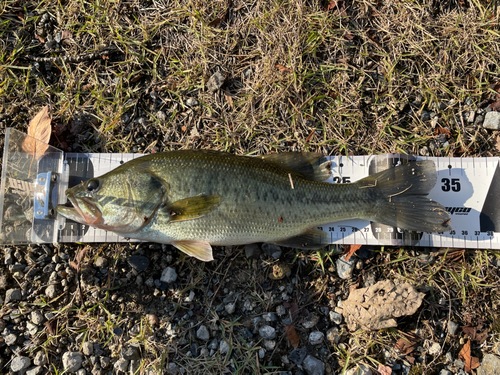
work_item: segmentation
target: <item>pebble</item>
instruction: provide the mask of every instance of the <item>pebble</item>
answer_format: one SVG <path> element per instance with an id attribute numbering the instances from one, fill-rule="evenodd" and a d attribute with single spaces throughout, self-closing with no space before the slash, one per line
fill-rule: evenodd
<path id="1" fill-rule="evenodd" d="M 190 107 L 194 107 L 198 105 L 198 101 L 196 99 L 192 98 L 188 98 L 186 101 L 186 105 Z"/>
<path id="2" fill-rule="evenodd" d="M 220 354 L 226 354 L 229 350 L 230 348 L 228 343 L 224 340 L 220 342 L 219 346 L 219 350 Z"/>
<path id="3" fill-rule="evenodd" d="M 277 321 L 277 317 L 275 313 L 271 312 L 267 313 L 266 313 L 262 316 L 265 321 L 269 322 L 273 322 Z"/>
<path id="4" fill-rule="evenodd" d="M 40 366 L 35 366 L 28 369 L 25 374 L 28 375 L 36 375 L 40 374 L 43 370 L 44 369 Z"/>
<path id="5" fill-rule="evenodd" d="M 225 309 L 228 314 L 231 314 L 235 312 L 236 304 L 237 303 L 229 303 L 225 305 Z"/>
<path id="6" fill-rule="evenodd" d="M 345 372 L 345 375 L 371 375 L 373 374 L 372 370 L 368 367 L 362 364 L 360 364 L 355 367 Z"/>
<path id="7" fill-rule="evenodd" d="M 87 356 L 91 356 L 93 353 L 93 344 L 88 341 L 87 341 L 82 344 L 82 348 L 83 354 Z"/>
<path id="8" fill-rule="evenodd" d="M 310 329 L 314 327 L 319 321 L 319 317 L 317 315 L 313 314 L 309 314 L 308 316 L 303 319 L 303 323 L 302 324 L 305 329 Z"/>
<path id="9" fill-rule="evenodd" d="M 41 311 L 37 310 L 34 310 L 31 314 L 31 320 L 34 324 L 39 325 L 43 323 L 44 319 L 44 317 Z"/>
<path id="10" fill-rule="evenodd" d="M 52 299 L 56 297 L 57 295 L 57 290 L 56 285 L 52 284 L 47 287 L 45 291 L 45 295 L 50 299 Z"/>
<path id="11" fill-rule="evenodd" d="M 340 336 L 339 329 L 336 327 L 332 327 L 334 328 L 329 329 L 326 334 L 326 337 L 329 342 L 336 344 L 338 344 L 340 340 Z"/>
<path id="12" fill-rule="evenodd" d="M 149 264 L 149 260 L 147 257 L 139 255 L 131 255 L 127 260 L 130 266 L 138 272 L 140 272 L 144 271 L 148 268 Z"/>
<path id="13" fill-rule="evenodd" d="M 180 370 L 177 364 L 172 362 L 173 363 L 169 363 L 167 367 L 167 373 L 170 375 L 176 375 L 180 374 Z"/>
<path id="14" fill-rule="evenodd" d="M 322 332 L 318 331 L 314 331 L 310 333 L 309 338 L 309 343 L 312 345 L 318 345 L 322 343 L 323 343 L 324 335 Z"/>
<path id="15" fill-rule="evenodd" d="M 278 305 L 276 308 L 276 314 L 279 316 L 284 316 L 282 315 L 286 314 L 286 310 L 284 306 L 282 305 Z"/>
<path id="16" fill-rule="evenodd" d="M 261 250 L 259 246 L 260 245 L 253 243 L 255 244 L 251 244 L 245 245 L 245 255 L 247 259 L 256 258 L 258 258 L 262 251 Z"/>
<path id="17" fill-rule="evenodd" d="M 483 127 L 487 129 L 494 130 L 499 130 L 500 128 L 500 112 L 492 111 L 487 113 L 486 114 L 484 120 Z"/>
<path id="18" fill-rule="evenodd" d="M 280 246 L 274 244 L 264 243 L 261 246 L 262 251 L 272 258 L 277 259 L 281 257 L 282 251 L 280 247 Z"/>
<path id="19" fill-rule="evenodd" d="M 439 373 L 439 375 L 452 375 L 454 374 L 450 371 L 445 369 L 442 369 Z"/>
<path id="20" fill-rule="evenodd" d="M 264 340 L 263 342 L 263 346 L 267 349 L 271 351 L 275 349 L 276 343 L 276 341 L 274 340 Z"/>
<path id="21" fill-rule="evenodd" d="M 486 354 L 483 358 L 482 362 L 480 366 L 477 370 L 477 375 L 492 375 L 497 374 L 499 373 L 500 365 L 500 357 L 497 356 L 492 354 Z"/>
<path id="22" fill-rule="evenodd" d="M 16 357 L 12 360 L 11 365 L 11 370 L 14 372 L 24 372 L 31 364 L 31 359 L 27 357 L 22 356 L 20 357 Z"/>
<path id="23" fill-rule="evenodd" d="M 205 341 L 207 341 L 210 339 L 210 335 L 209 331 L 205 325 L 201 325 L 198 329 L 196 333 L 198 339 Z"/>
<path id="24" fill-rule="evenodd" d="M 288 356 L 288 359 L 293 362 L 297 365 L 301 365 L 307 355 L 307 349 L 305 348 L 296 348 L 298 349 L 294 349 Z"/>
<path id="25" fill-rule="evenodd" d="M 4 337 L 4 342 L 7 346 L 11 346 L 15 345 L 17 340 L 17 336 L 16 335 L 12 333 L 13 334 L 9 334 Z"/>
<path id="26" fill-rule="evenodd" d="M 38 331 L 38 326 L 34 324 L 33 323 L 28 321 L 26 324 L 26 329 L 27 329 L 29 334 L 32 336 L 36 335 L 36 334 Z"/>
<path id="27" fill-rule="evenodd" d="M 212 92 L 219 90 L 222 86 L 224 84 L 225 78 L 220 72 L 215 72 L 210 78 L 207 83 L 207 89 Z"/>
<path id="28" fill-rule="evenodd" d="M 339 313 L 334 311 L 330 311 L 329 314 L 330 320 L 336 324 L 339 325 L 342 323 L 342 314 Z"/>
<path id="29" fill-rule="evenodd" d="M 271 340 L 275 339 L 276 335 L 276 330 L 272 326 L 266 325 L 259 329 L 259 334 L 262 338 Z"/>
<path id="30" fill-rule="evenodd" d="M 325 372 L 325 365 L 322 361 L 311 355 L 308 355 L 304 360 L 302 364 L 303 367 L 307 374 L 312 375 L 323 375 Z"/>
<path id="31" fill-rule="evenodd" d="M 108 262 L 106 258 L 102 257 L 99 256 L 95 261 L 94 265 L 99 268 L 105 268 L 107 266 Z"/>
<path id="32" fill-rule="evenodd" d="M 82 364 L 82 356 L 80 353 L 76 352 L 65 352 L 62 357 L 62 361 L 63 365 L 65 371 L 70 372 L 75 372 L 80 369 L 80 368 Z"/>
<path id="33" fill-rule="evenodd" d="M 438 355 L 441 351 L 441 347 L 439 343 L 435 342 L 429 342 L 430 347 L 429 345 L 428 353 L 433 356 L 434 356 Z"/>
<path id="34" fill-rule="evenodd" d="M 45 354 L 43 351 L 38 351 L 40 352 L 37 352 L 34 358 L 34 364 L 37 366 L 42 366 L 46 364 L 47 362 Z"/>
<path id="35" fill-rule="evenodd" d="M 129 364 L 129 361 L 123 358 L 119 358 L 115 363 L 114 366 L 113 366 L 116 371 L 126 372 Z"/>
<path id="36" fill-rule="evenodd" d="M 457 333 L 457 332 L 459 328 L 459 324 L 456 324 L 458 323 L 452 321 L 448 321 L 448 332 L 452 335 L 458 334 Z"/>
<path id="37" fill-rule="evenodd" d="M 168 284 L 168 283 L 172 283 L 176 281 L 177 279 L 177 274 L 174 268 L 170 267 L 168 267 L 163 270 L 160 280 Z"/>
<path id="38" fill-rule="evenodd" d="M 349 260 L 347 262 L 345 259 L 346 256 L 344 255 L 336 261 L 336 265 L 338 276 L 342 279 L 349 279 L 352 275 L 356 262 L 356 258 L 352 256 L 351 256 Z"/>
<path id="39" fill-rule="evenodd" d="M 5 295 L 5 302 L 6 304 L 10 302 L 11 301 L 17 301 L 22 299 L 21 289 L 8 289 Z"/>
<path id="40" fill-rule="evenodd" d="M 122 349 L 121 356 L 123 358 L 129 361 L 132 360 L 136 360 L 140 359 L 140 356 L 139 347 L 135 345 L 128 345 Z"/>

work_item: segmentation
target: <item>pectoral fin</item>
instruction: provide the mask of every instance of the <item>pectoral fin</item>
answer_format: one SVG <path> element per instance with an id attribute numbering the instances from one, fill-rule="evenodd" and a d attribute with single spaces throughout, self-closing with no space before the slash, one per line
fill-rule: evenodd
<path id="1" fill-rule="evenodd" d="M 275 244 L 286 247 L 300 248 L 305 249 L 316 249 L 321 248 L 329 244 L 329 237 L 327 233 L 323 231 L 316 228 L 312 228 L 304 233 L 294 237 L 289 238 L 283 241 L 275 242 Z"/>
<path id="2" fill-rule="evenodd" d="M 176 241 L 171 244 L 181 251 L 185 253 L 202 261 L 208 262 L 213 260 L 213 257 L 211 245 L 207 242 L 187 241 Z"/>
<path id="3" fill-rule="evenodd" d="M 210 212 L 214 209 L 219 206 L 222 200 L 222 197 L 218 195 L 205 195 L 203 196 L 191 197 L 174 202 L 164 207 L 163 210 L 170 216 L 169 221 L 172 222 L 177 222 L 195 219 L 203 216 Z"/>

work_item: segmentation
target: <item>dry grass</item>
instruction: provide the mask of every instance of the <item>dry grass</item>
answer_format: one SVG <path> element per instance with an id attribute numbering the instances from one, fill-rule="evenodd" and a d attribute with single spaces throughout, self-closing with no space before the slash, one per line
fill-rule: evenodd
<path id="1" fill-rule="evenodd" d="M 432 156 L 498 156 L 495 146 L 496 132 L 485 131 L 479 124 L 466 121 L 471 111 L 481 110 L 496 99 L 500 72 L 500 9 L 497 1 L 475 0 L 302 1 L 298 0 L 205 1 L 199 0 L 103 1 L 69 0 L 64 2 L 4 0 L 0 5 L 0 132 L 9 127 L 25 130 L 30 119 L 44 105 L 50 104 L 55 131 L 51 144 L 70 152 L 144 152 L 182 148 L 212 148 L 242 154 L 300 150 L 319 151 L 325 154 L 419 153 L 425 146 Z M 183 288 L 146 297 L 127 293 L 121 280 L 128 267 L 123 259 L 133 250 L 118 249 L 106 255 L 112 263 L 110 284 L 86 287 L 86 303 L 75 307 L 73 298 L 39 303 L 67 319 L 58 334 L 41 344 L 49 353 L 54 347 L 49 343 L 84 333 L 86 339 L 97 340 L 118 353 L 122 344 L 113 332 L 114 327 L 128 330 L 137 323 L 141 331 L 134 338 L 145 351 L 143 367 L 163 369 L 172 358 L 190 373 L 279 373 L 281 356 L 292 350 L 283 337 L 267 362 L 259 360 L 255 340 L 250 344 L 241 332 L 250 325 L 244 313 L 241 319 L 219 315 L 217 295 L 207 296 L 215 277 L 221 282 L 217 287 L 251 295 L 256 305 L 253 316 L 275 310 L 276 304 L 265 304 L 269 296 L 263 288 L 270 265 L 248 261 L 235 249 L 209 266 L 182 259 L 175 265 L 181 270 Z M 370 272 L 378 278 L 402 278 L 430 292 L 418 318 L 401 319 L 401 331 L 418 329 L 423 339 L 444 341 L 443 353 L 450 350 L 456 358 L 462 344 L 453 337 L 438 338 L 439 322 L 450 318 L 462 325 L 485 318 L 492 335 L 481 348 L 473 348 L 476 355 L 497 350 L 499 345 L 498 286 L 497 255 L 488 251 L 468 252 L 451 261 L 448 254 L 439 254 L 433 263 L 422 263 L 421 254 L 411 249 L 394 251 L 382 248 L 359 275 L 361 284 Z M 311 254 L 288 255 L 296 280 L 293 298 L 312 312 L 323 306 L 335 307 L 336 299 L 348 295 L 349 283 L 336 280 L 332 252 L 327 251 Z M 349 368 L 354 363 L 365 363 L 375 368 L 384 360 L 381 350 L 393 347 L 400 334 L 396 329 L 379 332 L 343 332 L 340 344 L 327 346 L 330 369 Z M 194 328 L 179 318 L 191 287 L 201 294 L 199 304 L 208 308 L 196 321 L 214 328 L 231 346 L 228 355 L 195 360 L 188 355 Z M 75 63 L 60 59 L 36 63 L 30 57 L 82 56 L 102 46 L 114 46 L 98 59 Z M 411 367 L 414 374 L 439 372 L 442 355 Z M 206 87 L 211 75 L 220 71 L 226 79 L 222 88 L 213 92 Z M 66 29 L 72 32 L 72 38 L 48 49 L 52 38 Z M 145 316 L 149 309 L 161 316 L 161 326 L 151 329 Z M 451 136 L 444 142 L 436 140 L 436 127 L 448 128 Z M 88 265 L 99 252 L 95 246 L 85 258 Z M 248 276 L 234 282 L 233 275 L 245 272 Z M 168 300 L 169 312 L 159 305 Z M 289 279 L 274 285 L 287 287 Z M 199 105 L 189 105 L 189 99 L 196 99 Z M 84 321 L 85 329 L 72 325 Z"/>

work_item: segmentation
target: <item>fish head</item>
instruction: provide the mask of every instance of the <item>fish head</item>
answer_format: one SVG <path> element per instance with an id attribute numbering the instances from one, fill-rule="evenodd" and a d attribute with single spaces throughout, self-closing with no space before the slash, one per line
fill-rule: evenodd
<path id="1" fill-rule="evenodd" d="M 159 206 L 163 203 L 168 186 L 165 182 L 153 174 L 136 168 L 118 168 L 100 177 L 93 178 L 67 190 L 66 195 L 69 203 L 57 207 L 58 213 L 76 222 L 94 227 L 119 233 L 133 233 L 141 229 L 150 222 Z"/>

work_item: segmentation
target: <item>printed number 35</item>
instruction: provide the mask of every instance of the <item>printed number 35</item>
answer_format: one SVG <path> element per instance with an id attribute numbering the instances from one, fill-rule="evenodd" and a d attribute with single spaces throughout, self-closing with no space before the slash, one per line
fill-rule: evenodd
<path id="1" fill-rule="evenodd" d="M 446 178 L 442 178 L 441 183 L 442 181 L 442 190 L 445 192 L 449 192 L 450 190 L 454 192 L 459 192 L 461 189 L 460 179 L 458 178 L 451 178 L 453 179 Z"/>

